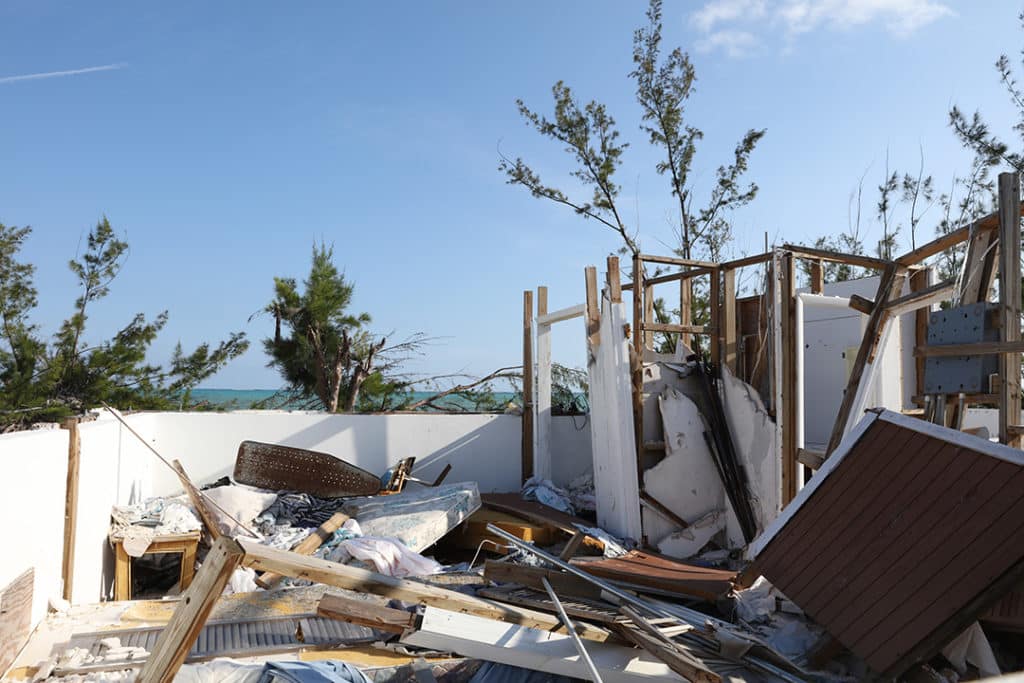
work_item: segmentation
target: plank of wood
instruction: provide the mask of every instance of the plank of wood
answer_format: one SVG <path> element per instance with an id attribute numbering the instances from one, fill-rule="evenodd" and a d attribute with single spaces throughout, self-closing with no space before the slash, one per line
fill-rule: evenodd
<path id="1" fill-rule="evenodd" d="M 964 259 L 964 276 L 960 293 L 959 300 L 963 305 L 987 300 L 994 276 L 998 252 L 998 235 L 996 231 L 975 231 L 968 243 L 967 252 Z"/>
<path id="2" fill-rule="evenodd" d="M 907 266 L 919 263 L 931 257 L 958 245 L 969 238 L 973 231 L 986 230 L 993 230 L 998 228 L 998 213 L 992 213 L 976 220 L 970 224 L 962 226 L 938 238 L 899 257 L 895 261 L 898 265 Z"/>
<path id="3" fill-rule="evenodd" d="M 619 628 L 620 634 L 633 643 L 664 662 L 674 671 L 689 681 L 696 683 L 721 683 L 721 677 L 707 668 L 704 664 L 684 650 L 670 639 L 662 634 L 645 618 L 629 606 L 621 606 L 622 613 L 630 619 L 631 624 Z"/>
<path id="4" fill-rule="evenodd" d="M 875 299 L 876 305 L 867 322 L 864 335 L 852 368 L 826 451 L 826 458 L 833 452 L 845 433 L 855 403 L 857 399 L 865 368 L 873 358 L 875 348 L 883 335 L 885 326 L 889 324 L 891 319 L 886 310 L 886 306 L 898 280 L 898 269 L 891 263 L 880 279 Z"/>
<path id="5" fill-rule="evenodd" d="M 638 257 L 645 263 L 656 263 L 666 265 L 672 265 L 688 267 L 707 268 L 716 268 L 719 264 L 718 263 L 683 258 L 657 255 L 643 254 Z"/>
<path id="6" fill-rule="evenodd" d="M 335 587 L 371 593 L 414 603 L 434 606 L 516 624 L 545 629 L 557 628 L 559 621 L 549 615 L 496 603 L 424 583 L 391 577 L 363 569 L 263 546 L 249 539 L 237 539 L 245 554 L 241 561 L 243 565 L 261 571 L 270 571 Z M 583 637 L 595 640 L 605 640 L 608 635 L 607 631 L 593 627 L 584 630 Z"/>
<path id="7" fill-rule="evenodd" d="M 175 459 L 172 464 L 187 495 L 194 508 L 195 508 L 212 539 L 216 541 L 222 536 L 216 519 L 207 505 L 202 493 L 194 485 L 181 464 L 179 460 Z"/>
<path id="8" fill-rule="evenodd" d="M 721 316 L 721 328 L 718 333 L 722 339 L 724 346 L 722 356 L 723 363 L 731 370 L 734 375 L 738 372 L 738 360 L 736 301 L 736 291 L 735 270 L 729 269 L 723 271 L 723 296 Z"/>
<path id="9" fill-rule="evenodd" d="M 654 310 L 655 299 L 653 285 L 649 283 L 645 283 L 644 300 L 644 349 L 654 349 L 654 332 L 649 326 L 655 322 L 655 314 Z"/>
<path id="10" fill-rule="evenodd" d="M 797 382 L 795 344 L 795 296 L 796 290 L 795 259 L 791 253 L 784 253 L 779 263 L 780 270 L 777 274 L 780 297 L 780 312 L 781 342 L 778 352 L 781 362 L 781 400 L 776 412 L 781 419 L 781 429 L 782 487 L 781 498 L 783 507 L 795 497 L 798 487 L 797 476 L 796 411 L 797 405 L 796 394 Z"/>
<path id="11" fill-rule="evenodd" d="M 524 501 L 518 493 L 483 493 L 480 500 L 484 506 L 495 510 L 499 510 L 539 524 L 555 528 L 571 536 L 577 532 L 577 524 L 588 527 L 593 526 L 592 522 L 571 515 L 536 501 Z M 588 546 L 598 547 L 603 550 L 603 543 L 594 544 L 588 541 Z M 597 541 L 591 537 L 587 537 L 592 541 Z"/>
<path id="12" fill-rule="evenodd" d="M 597 600 L 603 599 L 601 589 L 593 584 L 566 572 L 556 569 L 549 569 L 512 564 L 507 562 L 489 560 L 485 562 L 485 578 L 491 582 L 516 584 L 540 591 L 544 590 L 540 578 L 547 578 L 561 595 L 577 597 L 582 599 Z M 609 579 L 605 581 L 620 589 L 673 599 L 679 599 L 679 593 L 653 587 Z"/>
<path id="13" fill-rule="evenodd" d="M 670 323 L 644 322 L 643 327 L 644 331 L 649 332 L 696 334 L 714 334 L 715 330 L 712 326 L 700 325 L 686 325 Z"/>
<path id="14" fill-rule="evenodd" d="M 622 556 L 614 558 L 591 559 L 581 558 L 573 561 L 572 565 L 592 575 L 643 586 L 648 586 L 679 595 L 689 596 L 712 601 L 725 596 L 731 591 L 736 572 L 692 565 L 654 553 L 633 550 Z"/>
<path id="15" fill-rule="evenodd" d="M 773 255 L 771 251 L 720 263 L 719 267 L 727 269 L 737 269 L 753 265 L 758 265 L 772 260 Z"/>
<path id="16" fill-rule="evenodd" d="M 334 532 L 341 528 L 351 517 L 341 512 L 336 512 L 308 536 L 293 546 L 290 551 L 303 555 L 311 555 L 333 536 Z M 262 588 L 269 590 L 277 586 L 284 577 L 278 574 L 270 573 L 263 573 L 255 579 L 256 584 Z"/>
<path id="17" fill-rule="evenodd" d="M 529 290 L 523 292 L 523 370 L 522 404 L 521 476 L 523 482 L 527 481 L 534 474 L 534 433 L 533 416 L 534 406 L 533 385 L 534 377 L 533 354 L 533 292 Z"/>
<path id="18" fill-rule="evenodd" d="M 692 283 L 690 280 L 680 281 L 680 326 L 686 326 L 692 325 Z M 681 341 L 686 347 L 690 348 L 692 343 L 690 333 L 684 331 L 681 335 Z"/>
<path id="19" fill-rule="evenodd" d="M 622 303 L 622 288 L 620 266 L 618 257 L 612 256 L 608 256 L 606 260 L 606 280 L 609 292 L 610 299 L 612 303 Z"/>
<path id="20" fill-rule="evenodd" d="M 517 605 L 557 615 L 555 606 L 545 593 L 544 588 L 538 589 L 512 584 L 496 588 L 478 588 L 477 595 L 505 603 Z M 597 598 L 582 598 L 571 596 L 556 589 L 567 613 L 572 617 L 610 626 L 623 620 L 616 608 Z M 545 579 L 541 578 L 541 586 Z"/>
<path id="21" fill-rule="evenodd" d="M 577 553 L 587 536 L 586 532 L 578 531 L 572 536 L 558 556 L 563 560 L 568 561 L 577 554 Z"/>
<path id="22" fill-rule="evenodd" d="M 930 311 L 926 309 L 918 309 L 915 313 L 914 346 L 925 346 L 927 342 L 927 333 Z M 919 291 L 929 286 L 932 275 L 932 268 L 916 271 L 908 280 L 909 287 L 913 291 Z M 924 395 L 925 358 L 921 357 L 915 357 L 915 395 Z"/>
<path id="23" fill-rule="evenodd" d="M 892 263 L 883 259 L 868 256 L 815 248 L 798 245 L 785 244 L 782 248 L 798 257 L 805 258 L 810 258 L 816 261 L 822 261 L 842 263 L 874 270 L 883 270 Z"/>
<path id="24" fill-rule="evenodd" d="M 22 647 L 27 641 L 32 629 L 32 607 L 34 587 L 34 568 L 29 568 L 0 591 L 0 676 L 10 667 Z"/>
<path id="25" fill-rule="evenodd" d="M 637 474 L 637 489 L 643 489 L 643 444 L 644 440 L 643 425 L 643 380 L 644 354 L 642 328 L 644 322 L 642 298 L 644 279 L 643 263 L 639 254 L 634 254 L 633 263 L 633 275 L 635 287 L 633 291 L 632 304 L 631 395 L 633 414 L 634 440 L 634 456 Z"/>
<path id="26" fill-rule="evenodd" d="M 824 290 L 824 262 L 820 259 L 811 261 L 810 267 L 810 289 L 812 294 L 823 294 Z"/>
<path id="27" fill-rule="evenodd" d="M 890 315 L 898 316 L 912 311 L 931 306 L 951 298 L 955 290 L 955 281 L 950 280 L 943 282 L 917 289 L 906 295 L 889 301 L 886 306 Z"/>
<path id="28" fill-rule="evenodd" d="M 1024 352 L 1024 341 L 1015 341 L 978 342 L 915 347 L 913 352 L 915 356 L 924 357 L 940 357 L 1005 354 L 1019 354 Z"/>
<path id="29" fill-rule="evenodd" d="M 597 278 L 596 268 L 588 265 L 585 270 L 586 312 L 585 316 L 587 336 L 591 347 L 596 347 L 600 345 L 600 301 L 598 297 Z"/>
<path id="30" fill-rule="evenodd" d="M 416 617 L 415 613 L 382 606 L 366 600 L 353 599 L 328 593 L 321 598 L 317 608 L 317 615 L 348 623 L 364 626 L 391 633 L 402 633 L 415 626 Z"/>
<path id="31" fill-rule="evenodd" d="M 188 655 L 215 604 L 243 555 L 242 545 L 229 537 L 220 537 L 207 555 L 191 586 L 183 594 L 170 621 L 164 629 L 138 677 L 139 683 L 171 683 Z"/>
<path id="32" fill-rule="evenodd" d="M 1012 345 L 1021 341 L 1021 271 L 1020 258 L 1021 220 L 1020 181 L 1018 173 L 1001 173 L 998 178 L 999 196 L 999 261 L 1000 281 L 1001 341 Z M 1000 381 L 999 436 L 1001 442 L 1016 448 L 1020 447 L 1021 437 L 1009 429 L 1020 421 L 1021 401 L 1021 381 L 1020 377 L 1021 353 L 1011 350 L 1000 355 L 999 364 Z"/>
<path id="33" fill-rule="evenodd" d="M 78 507 L 80 456 L 81 441 L 78 426 L 79 422 L 78 418 L 69 418 L 64 423 L 63 427 L 68 430 L 69 444 L 67 469 L 62 564 L 62 594 L 64 599 L 69 601 L 72 599 Z"/>
<path id="34" fill-rule="evenodd" d="M 800 463 L 814 470 L 820 469 L 824 462 L 825 456 L 823 452 L 800 448 L 799 447 L 797 458 Z"/>
<path id="35" fill-rule="evenodd" d="M 721 360 L 721 346 L 719 336 L 721 328 L 721 320 L 720 316 L 721 306 L 721 271 L 717 268 L 712 271 L 710 281 L 708 305 L 710 322 L 710 326 L 714 331 L 708 342 L 710 349 L 710 358 L 712 363 L 719 363 Z"/>
<path id="36" fill-rule="evenodd" d="M 874 309 L 874 301 L 872 300 L 857 294 L 852 294 L 849 298 L 848 307 L 866 315 L 871 315 Z"/>
<path id="37" fill-rule="evenodd" d="M 536 368 L 536 381 L 534 417 L 534 473 L 540 480 L 550 480 L 552 476 L 551 446 L 552 412 L 551 408 L 552 394 L 552 384 L 551 325 L 538 322 L 548 311 L 548 289 L 544 286 L 539 286 L 536 293 L 537 297 L 536 354 L 535 362 Z"/>
<path id="38" fill-rule="evenodd" d="M 548 632 L 534 628 L 512 627 L 477 617 L 428 606 L 417 629 L 403 635 L 401 642 L 410 645 L 454 652 L 470 657 L 512 665 L 553 674 L 586 679 L 591 674 L 581 660 L 569 635 Z M 643 681 L 684 681 L 660 661 L 646 653 L 628 647 L 606 643 L 588 643 L 587 648 L 605 683 L 639 683 Z"/>

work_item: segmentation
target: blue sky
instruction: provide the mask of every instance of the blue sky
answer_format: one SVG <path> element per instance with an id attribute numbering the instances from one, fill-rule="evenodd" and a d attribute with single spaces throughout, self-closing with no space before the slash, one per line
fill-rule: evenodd
<path id="1" fill-rule="evenodd" d="M 273 329 L 266 316 L 248 319 L 272 298 L 272 277 L 305 275 L 314 241 L 334 242 L 338 263 L 356 284 L 355 307 L 373 314 L 374 328 L 398 338 L 420 331 L 442 339 L 410 371 L 478 373 L 520 362 L 522 290 L 548 284 L 552 309 L 582 301 L 584 266 L 602 262 L 618 246 L 615 234 L 506 184 L 497 170 L 498 150 L 527 159 L 549 181 L 573 189 L 566 154 L 521 123 L 514 99 L 548 112 L 551 84 L 562 78 L 581 98 L 605 101 L 630 146 L 619 174 L 629 224 L 638 228 L 645 251 L 667 253 L 672 241 L 667 181 L 653 171 L 657 156 L 636 128 L 640 118 L 629 79 L 632 30 L 644 22 L 640 2 L 392 3 L 199 3 L 91 3 L 6 0 L 0 3 L 0 222 L 35 228 L 23 257 L 37 265 L 40 326 L 51 332 L 67 314 L 77 294 L 67 264 L 89 228 L 105 213 L 131 244 L 131 253 L 111 294 L 91 314 L 92 335 L 107 337 L 139 310 L 152 315 L 169 308 L 170 320 L 152 353 L 163 361 L 179 339 L 186 347 L 244 329 L 254 342 L 251 351 L 205 384 L 221 388 L 273 388 L 279 383 L 257 343 Z M 765 231 L 776 241 L 808 240 L 846 228 L 849 194 L 864 172 L 868 189 L 882 180 L 886 154 L 896 170 L 917 170 L 919 146 L 940 190 L 970 162 L 945 123 L 950 105 L 982 110 L 997 131 L 1010 138 L 1014 115 L 992 65 L 1001 52 L 1016 58 L 1024 41 L 1012 3 L 926 0 L 716 0 L 665 3 L 665 44 L 689 50 L 699 76 L 689 119 L 706 133 L 694 165 L 703 188 L 748 127 L 768 128 L 748 171 L 762 189 L 754 203 L 735 214 L 733 254 L 760 252 Z M 555 336 L 555 360 L 581 366 L 583 337 L 574 324 Z"/>

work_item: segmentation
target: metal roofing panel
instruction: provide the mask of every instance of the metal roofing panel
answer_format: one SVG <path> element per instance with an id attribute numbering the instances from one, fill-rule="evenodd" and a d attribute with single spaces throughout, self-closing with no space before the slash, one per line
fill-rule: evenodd
<path id="1" fill-rule="evenodd" d="M 897 674 L 913 663 L 934 654 L 1012 586 L 1024 572 L 1024 453 L 968 435 L 885 411 L 867 418 L 828 462 L 832 466 L 814 477 L 814 486 L 802 491 L 785 515 L 757 545 L 756 569 L 810 616 L 878 673 Z"/>

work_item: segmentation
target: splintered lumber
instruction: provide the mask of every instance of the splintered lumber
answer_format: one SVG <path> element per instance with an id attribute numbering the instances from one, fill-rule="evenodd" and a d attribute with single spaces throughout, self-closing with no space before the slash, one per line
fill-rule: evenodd
<path id="1" fill-rule="evenodd" d="M 912 292 L 904 296 L 892 300 L 886 305 L 890 315 L 898 316 L 908 312 L 927 307 L 951 298 L 955 290 L 955 282 L 951 280 L 932 285 Z"/>
<path id="2" fill-rule="evenodd" d="M 464 656 L 575 678 L 589 679 L 590 672 L 585 663 L 581 661 L 572 640 L 568 635 L 501 623 L 467 614 L 462 614 L 428 606 L 418 627 L 402 636 L 401 643 L 456 653 Z M 628 647 L 606 643 L 587 643 L 588 652 L 605 683 L 639 683 L 645 681 L 685 681 L 660 660 L 644 652 Z"/>
<path id="3" fill-rule="evenodd" d="M 368 570 L 301 555 L 261 545 L 249 539 L 238 539 L 245 553 L 241 564 L 259 571 L 272 571 L 283 575 L 350 590 L 365 592 L 414 603 L 437 606 L 445 609 L 542 629 L 558 628 L 558 620 L 547 614 L 501 604 L 415 581 L 411 581 L 375 573 Z M 608 635 L 607 631 L 583 624 L 584 629 L 581 635 L 587 639 L 604 640 Z"/>
<path id="4" fill-rule="evenodd" d="M 555 509 L 535 501 L 524 501 L 518 493 L 486 493 L 481 495 L 482 504 L 488 508 L 505 512 L 541 525 L 552 527 L 571 536 L 578 531 L 577 524 L 587 527 L 593 526 L 591 522 Z M 603 550 L 604 544 L 599 540 L 589 536 L 584 540 L 587 546 Z"/>
<path id="5" fill-rule="evenodd" d="M 525 541 L 547 546 L 557 542 L 558 530 L 549 525 L 535 524 L 508 513 L 483 507 L 475 512 L 448 537 L 460 548 L 474 550 L 486 541 L 492 542 L 486 549 L 504 553 L 504 545 L 500 539 L 487 531 L 487 524 L 492 523 Z"/>
<path id="6" fill-rule="evenodd" d="M 216 602 L 242 557 L 243 547 L 236 541 L 227 537 L 220 537 L 207 555 L 194 581 L 182 596 L 170 621 L 160 635 L 154 648 L 142 669 L 137 680 L 141 683 L 171 683 L 195 642 Z"/>
<path id="7" fill-rule="evenodd" d="M 211 538 L 215 541 L 221 537 L 220 529 L 216 519 L 207 505 L 206 500 L 201 491 L 196 488 L 188 476 L 179 460 L 175 459 L 172 463 L 173 468 L 178 475 L 180 481 L 190 501 L 199 515 Z"/>
<path id="8" fill-rule="evenodd" d="M 387 632 L 401 633 L 414 627 L 416 618 L 415 613 L 383 606 L 365 600 L 353 599 L 334 594 L 325 594 L 321 599 L 317 608 L 317 615 L 348 623 L 364 626 Z"/>
<path id="9" fill-rule="evenodd" d="M 621 606 L 621 612 L 631 620 L 629 624 L 620 626 L 618 630 L 622 636 L 664 662 L 674 671 L 693 683 L 721 683 L 721 677 L 710 670 L 702 663 L 636 611 L 628 606 Z"/>
<path id="10" fill-rule="evenodd" d="M 478 595 L 505 603 L 517 605 L 550 613 L 558 613 L 555 607 L 543 588 L 539 589 L 512 584 L 494 588 L 482 588 L 477 591 Z M 564 608 L 569 615 L 590 622 L 610 625 L 618 623 L 624 619 L 615 608 L 599 598 L 579 598 L 559 590 Z M 541 574 L 540 581 L 542 586 L 546 578 Z"/>
<path id="11" fill-rule="evenodd" d="M 341 512 L 336 512 L 311 534 L 291 548 L 291 551 L 301 555 L 311 555 L 333 536 L 334 532 L 341 528 L 351 517 Z M 276 586 L 284 578 L 280 575 L 269 572 L 261 575 L 254 580 L 262 588 L 269 590 Z"/>
<path id="12" fill-rule="evenodd" d="M 539 591 L 543 589 L 542 578 L 546 578 L 556 589 L 560 595 L 577 597 L 582 599 L 597 600 L 601 599 L 601 589 L 593 584 L 571 574 L 555 569 L 547 569 L 498 561 L 486 560 L 484 577 L 490 582 L 519 584 Z M 609 583 L 623 590 L 676 599 L 681 597 L 679 593 L 648 586 L 613 580 L 608 580 Z"/>
<path id="13" fill-rule="evenodd" d="M 728 594 L 732 587 L 735 572 L 687 564 L 658 554 L 633 550 L 620 557 L 595 560 L 578 559 L 572 562 L 574 566 L 592 575 L 641 586 L 646 586 L 664 591 L 713 601 Z"/>
<path id="14" fill-rule="evenodd" d="M 1021 222 L 1020 179 L 1016 173 L 1001 173 L 998 178 L 999 196 L 999 236 L 1000 244 L 999 257 L 1000 287 L 999 306 L 1001 317 L 1000 337 L 1002 342 L 1009 344 L 1021 342 L 1021 271 L 1020 258 Z M 1021 408 L 1021 355 L 1018 351 L 1000 354 L 999 362 L 1000 384 L 999 423 L 999 437 L 1001 442 L 1019 448 L 1022 440 L 1010 427 L 1019 423 Z"/>
<path id="15" fill-rule="evenodd" d="M 573 535 L 559 554 L 560 558 L 565 561 L 569 561 L 576 554 L 586 538 L 586 534 L 582 531 L 577 531 L 576 535 Z"/>

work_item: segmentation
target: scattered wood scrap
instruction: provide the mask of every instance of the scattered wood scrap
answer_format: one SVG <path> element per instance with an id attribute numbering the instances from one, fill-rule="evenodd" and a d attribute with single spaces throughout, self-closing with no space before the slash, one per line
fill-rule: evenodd
<path id="1" fill-rule="evenodd" d="M 321 599 L 317 609 L 318 616 L 326 617 L 353 624 L 365 626 L 379 630 L 394 633 L 401 633 L 414 627 L 416 619 L 415 613 L 382 606 L 366 600 L 353 599 L 334 594 L 325 594 Z"/>
<path id="2" fill-rule="evenodd" d="M 736 576 L 735 572 L 687 564 L 658 554 L 634 550 L 620 557 L 594 560 L 576 559 L 572 564 L 595 576 L 658 589 L 668 592 L 713 601 L 728 594 Z"/>
<path id="3" fill-rule="evenodd" d="M 333 536 L 334 532 L 341 528 L 351 517 L 341 512 L 337 512 L 322 524 L 311 534 L 291 548 L 292 552 L 303 555 L 311 555 Z M 255 578 L 256 585 L 268 590 L 272 589 L 284 578 L 280 575 L 269 571 Z"/>
<path id="4" fill-rule="evenodd" d="M 559 534 L 558 530 L 548 525 L 537 524 L 508 513 L 484 507 L 478 510 L 457 528 L 449 537 L 457 547 L 473 551 L 486 541 L 490 542 L 486 548 L 503 554 L 507 552 L 501 539 L 487 531 L 487 524 L 492 523 L 525 541 L 547 546 L 554 544 Z"/>
<path id="5" fill-rule="evenodd" d="M 524 501 L 518 493 L 490 493 L 481 495 L 482 504 L 488 508 L 505 512 L 538 524 L 552 527 L 572 537 L 578 531 L 577 524 L 587 527 L 592 527 L 593 523 L 578 517 L 573 516 L 535 501 Z M 605 547 L 603 542 L 588 535 L 584 542 L 586 546 L 601 550 Z"/>

